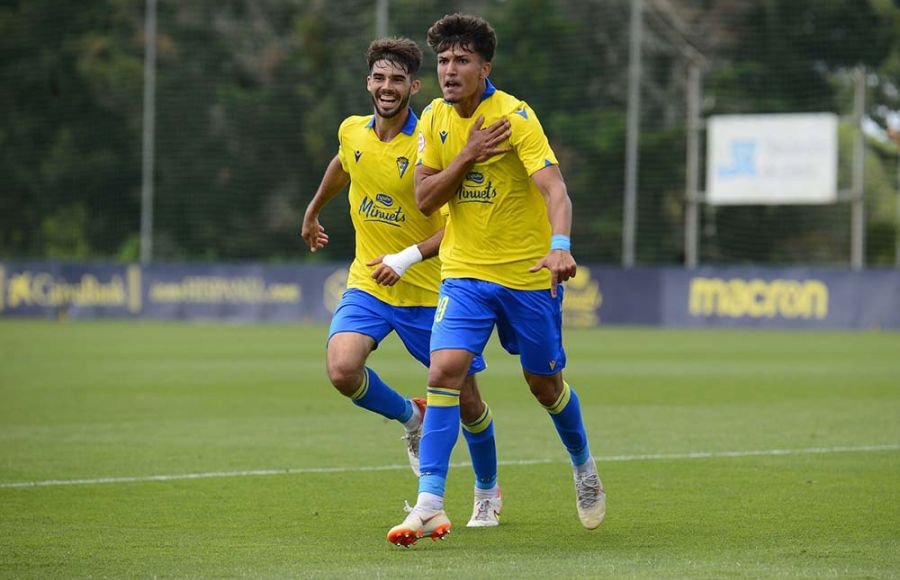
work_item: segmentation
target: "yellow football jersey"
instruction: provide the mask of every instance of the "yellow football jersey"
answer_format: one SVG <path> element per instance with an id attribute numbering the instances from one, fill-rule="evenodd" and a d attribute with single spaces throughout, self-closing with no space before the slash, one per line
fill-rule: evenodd
<path id="1" fill-rule="evenodd" d="M 380 141 L 374 130 L 374 115 L 348 117 L 339 128 L 339 157 L 344 171 L 350 175 L 349 204 L 351 218 L 356 234 L 355 258 L 350 267 L 347 287 L 365 291 L 394 306 L 436 306 L 440 276 L 440 260 L 434 258 L 412 265 L 394 286 L 379 285 L 370 277 L 375 268 L 365 264 L 382 255 L 396 252 L 427 239 L 444 226 L 444 218 L 437 212 L 428 218 L 419 211 L 415 200 L 413 176 L 417 145 L 416 129 L 418 120 L 410 109 L 408 120 L 400 133 L 389 142 Z"/>
<path id="2" fill-rule="evenodd" d="M 544 167 L 558 163 L 535 113 L 525 102 L 497 89 L 489 82 L 478 107 L 470 118 L 461 118 L 451 104 L 441 99 L 434 100 L 424 111 L 420 123 L 418 163 L 437 170 L 446 168 L 466 144 L 470 130 L 477 118 L 484 115 L 484 128 L 505 117 L 511 121 L 511 136 L 509 141 L 512 151 L 475 164 L 448 203 L 450 217 L 446 230 L 440 256 L 443 263 L 442 278 L 473 278 L 494 282 L 511 288 L 529 290 L 549 288 L 551 275 L 546 268 L 534 273 L 527 271 L 549 252 L 551 231 L 545 199 L 530 176 Z"/>

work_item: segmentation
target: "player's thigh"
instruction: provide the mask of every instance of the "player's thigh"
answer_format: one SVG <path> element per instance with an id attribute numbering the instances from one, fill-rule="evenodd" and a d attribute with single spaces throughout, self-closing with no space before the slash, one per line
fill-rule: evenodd
<path id="1" fill-rule="evenodd" d="M 468 370 L 471 366 L 475 356 L 472 352 L 462 349 L 442 349 L 431 352 L 431 363 L 428 374 L 428 388 L 446 388 L 461 391 L 469 376 Z"/>
<path id="2" fill-rule="evenodd" d="M 481 281 L 468 279 L 447 279 L 442 283 L 437 307 L 432 328 L 430 347 L 433 358 L 436 351 L 445 350 L 464 350 L 476 355 L 481 355 L 494 327 L 496 315 L 493 309 L 492 287 Z"/>
<path id="3" fill-rule="evenodd" d="M 348 289 L 344 294 L 335 311 L 329 331 L 327 356 L 330 370 L 333 364 L 343 368 L 363 365 L 369 354 L 391 330 L 391 314 L 389 306 L 367 293 L 354 289 Z"/>
<path id="4" fill-rule="evenodd" d="M 553 298 L 548 290 L 533 291 L 504 289 L 500 302 L 500 310 L 497 323 L 500 342 L 508 352 L 519 355 L 523 370 L 534 375 L 553 375 L 558 373 L 565 367 L 566 357 L 562 342 L 562 287 L 560 287 L 557 298 Z"/>

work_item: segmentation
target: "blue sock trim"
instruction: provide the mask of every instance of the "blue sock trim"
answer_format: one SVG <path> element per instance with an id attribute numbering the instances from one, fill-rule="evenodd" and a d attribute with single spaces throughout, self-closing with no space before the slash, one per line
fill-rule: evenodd
<path id="1" fill-rule="evenodd" d="M 479 489 L 492 489 L 497 482 L 497 460 L 493 421 L 488 413 L 489 422 L 486 427 L 478 432 L 472 432 L 467 429 L 462 430 L 467 443 L 475 477 L 475 487 Z"/>
<path id="2" fill-rule="evenodd" d="M 579 465 L 586 461 L 585 454 L 590 455 L 587 438 L 580 407 L 580 402 L 575 390 L 569 387 L 569 398 L 563 407 L 549 414 L 559 435 L 561 440 L 570 454 L 575 465 Z"/>
<path id="3" fill-rule="evenodd" d="M 576 467 L 584 464 L 590 459 L 591 455 L 588 445 L 585 448 L 579 452 L 575 453 L 570 452 L 572 463 Z"/>
<path id="4" fill-rule="evenodd" d="M 399 420 L 408 409 L 410 402 L 387 385 L 372 369 L 365 367 L 366 378 L 364 382 L 367 386 L 359 397 L 352 399 L 353 404 L 381 415 L 388 419 Z"/>
<path id="5" fill-rule="evenodd" d="M 406 399 L 406 409 L 404 412 L 397 420 L 402 423 L 409 421 L 413 414 L 412 400 Z"/>
<path id="6" fill-rule="evenodd" d="M 442 497 L 445 495 L 445 490 L 446 478 L 438 475 L 422 475 L 419 479 L 419 493 L 430 493 Z"/>
<path id="7" fill-rule="evenodd" d="M 496 486 L 497 478 L 496 476 L 488 481 L 482 481 L 476 478 L 475 483 L 475 488 L 482 490 L 491 490 Z"/>

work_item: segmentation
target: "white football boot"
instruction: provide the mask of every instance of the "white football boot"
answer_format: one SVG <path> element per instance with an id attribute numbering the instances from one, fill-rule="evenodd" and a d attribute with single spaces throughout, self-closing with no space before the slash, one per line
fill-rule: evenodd
<path id="1" fill-rule="evenodd" d="M 592 456 L 580 471 L 576 469 L 574 475 L 576 494 L 576 504 L 579 518 L 586 529 L 596 529 L 604 519 L 606 511 L 606 496 L 599 476 L 594 458 Z"/>

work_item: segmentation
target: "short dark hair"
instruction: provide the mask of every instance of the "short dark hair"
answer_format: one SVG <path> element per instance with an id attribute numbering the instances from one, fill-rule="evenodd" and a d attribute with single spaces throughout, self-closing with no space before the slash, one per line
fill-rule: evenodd
<path id="1" fill-rule="evenodd" d="M 415 75 L 420 68 L 423 56 L 420 48 L 413 40 L 406 38 L 383 38 L 372 41 L 367 51 L 368 68 L 370 73 L 375 62 L 386 60 L 399 66 L 411 75 Z"/>
<path id="2" fill-rule="evenodd" d="M 427 41 L 429 45 L 436 54 L 457 46 L 464 49 L 478 54 L 488 62 L 492 61 L 497 43 L 495 31 L 489 23 L 481 17 L 458 13 L 446 15 L 431 26 L 427 33 Z"/>

